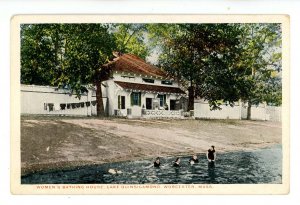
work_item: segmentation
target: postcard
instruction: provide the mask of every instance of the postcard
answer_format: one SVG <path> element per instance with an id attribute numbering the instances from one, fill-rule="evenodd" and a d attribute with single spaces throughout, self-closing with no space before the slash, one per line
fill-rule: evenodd
<path id="1" fill-rule="evenodd" d="M 285 15 L 16 15 L 11 20 L 11 193 L 16 194 L 211 194 L 288 194 L 290 184 L 289 149 L 290 145 L 289 130 L 289 16 Z"/>

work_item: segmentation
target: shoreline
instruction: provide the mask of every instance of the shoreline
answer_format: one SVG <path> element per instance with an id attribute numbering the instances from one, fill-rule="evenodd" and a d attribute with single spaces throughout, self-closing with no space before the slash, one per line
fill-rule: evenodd
<path id="1" fill-rule="evenodd" d="M 195 153 L 200 154 L 204 154 L 211 145 L 215 146 L 218 153 L 253 150 L 271 146 L 282 143 L 282 131 L 280 122 L 258 121 L 222 120 L 145 120 L 137 119 L 131 120 L 115 118 L 108 119 L 84 118 L 67 118 L 35 116 L 27 116 L 21 118 L 21 175 L 23 176 L 34 172 L 75 168 L 81 166 L 96 165 L 127 161 L 131 161 L 161 157 L 188 156 Z"/>
<path id="2" fill-rule="evenodd" d="M 155 157 L 147 156 L 144 158 L 138 158 L 132 159 L 128 158 L 127 160 L 108 162 L 103 163 L 83 162 L 82 163 L 78 162 L 67 162 L 69 161 L 50 164 L 37 164 L 31 165 L 35 168 L 29 167 L 31 168 L 27 168 L 23 167 L 21 173 L 21 177 L 25 177 L 36 173 L 45 173 L 61 171 L 65 171 L 79 169 L 86 167 L 110 164 L 138 161 L 145 160 L 155 159 Z M 277 143 L 277 144 L 273 143 L 275 144 L 268 145 L 264 145 L 260 147 L 252 148 L 245 150 L 237 150 L 218 152 L 219 154 L 223 154 L 241 152 L 248 152 L 257 151 L 263 149 L 270 149 L 275 146 L 282 145 L 281 143 Z M 185 158 L 190 156 L 190 153 L 181 153 L 177 155 L 172 155 L 158 156 L 161 158 L 173 158 L 180 157 Z M 204 152 L 200 153 L 194 153 L 198 156 L 207 154 Z M 52 165 L 56 165 L 59 164 L 61 165 L 55 167 L 55 166 Z"/>

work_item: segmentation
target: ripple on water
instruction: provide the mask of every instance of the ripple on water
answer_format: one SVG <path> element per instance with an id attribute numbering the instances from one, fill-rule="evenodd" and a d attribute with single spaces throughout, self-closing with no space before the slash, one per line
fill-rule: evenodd
<path id="1" fill-rule="evenodd" d="M 181 183 L 200 184 L 204 183 L 223 184 L 228 184 L 241 183 L 245 184 L 266 183 L 273 183 L 275 184 L 282 183 L 282 155 L 281 146 L 274 146 L 274 147 L 257 150 L 249 152 L 237 152 L 218 154 L 218 160 L 214 163 L 208 163 L 204 154 L 198 155 L 200 162 L 192 166 L 188 164 L 189 157 L 181 157 L 181 167 L 177 168 L 172 167 L 172 162 L 176 159 L 171 157 L 161 159 L 162 166 L 159 168 L 152 167 L 152 160 L 145 160 L 125 162 L 82 167 L 71 170 L 50 172 L 40 172 L 21 177 L 22 184 L 47 184 L 52 183 L 57 184 L 61 183 L 66 184 L 84 183 L 115 184 L 126 184 L 161 183 L 168 184 Z M 119 174 L 109 174 L 108 171 L 110 167 L 123 172 Z"/>

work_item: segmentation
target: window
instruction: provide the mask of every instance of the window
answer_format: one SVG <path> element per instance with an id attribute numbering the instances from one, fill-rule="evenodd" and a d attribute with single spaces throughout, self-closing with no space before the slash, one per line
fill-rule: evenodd
<path id="1" fill-rule="evenodd" d="M 134 79 L 136 77 L 132 76 L 123 75 L 120 77 L 125 78 Z"/>
<path id="2" fill-rule="evenodd" d="M 160 107 L 163 107 L 165 105 L 166 101 L 166 95 L 160 95 L 160 94 L 156 97 L 160 99 L 160 103 L 159 101 Z"/>
<path id="3" fill-rule="evenodd" d="M 125 109 L 125 96 L 120 96 L 119 94 L 118 99 L 118 109 Z"/>
<path id="4" fill-rule="evenodd" d="M 152 79 L 143 78 L 143 81 L 149 83 L 154 83 L 154 80 Z"/>
<path id="5" fill-rule="evenodd" d="M 66 106 L 66 104 L 60 104 L 60 108 L 61 110 L 65 110 Z"/>
<path id="6" fill-rule="evenodd" d="M 72 103 L 71 105 L 73 110 L 74 109 L 76 108 L 76 103 Z"/>
<path id="7" fill-rule="evenodd" d="M 164 80 L 160 82 L 162 83 L 160 84 L 171 85 L 172 85 L 172 81 Z"/>
<path id="8" fill-rule="evenodd" d="M 48 103 L 48 105 L 49 111 L 53 111 L 54 109 L 54 104 L 52 103 Z"/>
<path id="9" fill-rule="evenodd" d="M 139 92 L 133 92 L 131 95 L 131 105 L 136 105 L 140 106 L 141 104 L 141 93 Z"/>

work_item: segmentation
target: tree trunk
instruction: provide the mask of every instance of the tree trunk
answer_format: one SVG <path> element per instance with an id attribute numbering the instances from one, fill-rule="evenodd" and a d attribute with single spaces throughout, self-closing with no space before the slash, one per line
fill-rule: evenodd
<path id="1" fill-rule="evenodd" d="M 195 90 L 194 86 L 190 86 L 188 89 L 189 94 L 188 105 L 188 111 L 193 110 L 194 110 L 194 88 Z"/>
<path id="2" fill-rule="evenodd" d="M 104 108 L 103 103 L 102 92 L 101 88 L 102 82 L 100 81 L 99 80 L 96 84 L 96 102 L 97 110 L 97 114 L 98 118 L 100 116 L 105 116 Z"/>
<path id="3" fill-rule="evenodd" d="M 251 120 L 251 108 L 252 104 L 251 101 L 248 101 L 247 114 L 247 120 Z"/>

